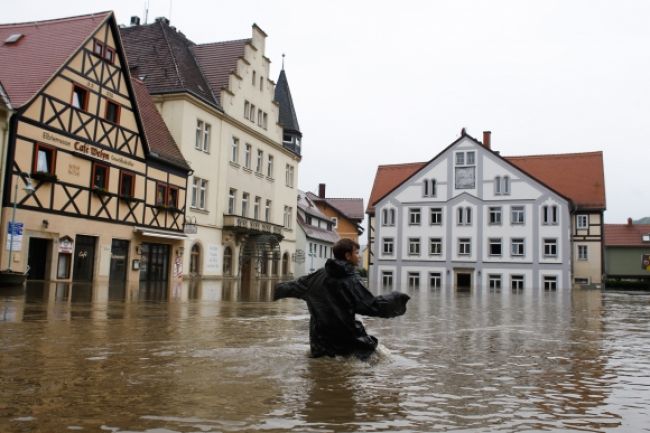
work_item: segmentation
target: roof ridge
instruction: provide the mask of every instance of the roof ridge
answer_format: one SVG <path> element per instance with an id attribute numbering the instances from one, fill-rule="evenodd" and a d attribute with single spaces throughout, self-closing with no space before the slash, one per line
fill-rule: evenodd
<path id="1" fill-rule="evenodd" d="M 425 161 L 421 162 L 415 162 L 405 163 L 391 164 L 387 164 L 379 165 L 378 168 L 395 168 L 408 166 L 426 164 L 427 162 L 428 161 Z"/>
<path id="2" fill-rule="evenodd" d="M 97 12 L 85 14 L 69 17 L 57 18 L 44 20 L 9 23 L 0 24 L 0 28 L 4 28 L 14 26 L 24 26 L 37 25 L 47 23 L 62 22 L 67 21 L 78 20 L 84 18 L 88 18 L 99 17 L 105 15 L 111 14 L 114 12 L 108 9 L 107 11 Z"/>
<path id="3" fill-rule="evenodd" d="M 603 151 L 590 151 L 588 152 L 574 152 L 566 153 L 544 154 L 523 155 L 509 156 L 503 156 L 503 158 L 508 158 L 512 159 L 517 158 L 537 158 L 560 157 L 583 156 L 599 155 L 603 155 Z"/>
<path id="4" fill-rule="evenodd" d="M 194 47 L 199 47 L 217 45 L 224 45 L 229 43 L 240 42 L 247 42 L 252 41 L 252 38 L 245 38 L 241 39 L 232 40 L 224 41 L 220 41 L 210 42 L 198 44 L 195 43 Z"/>

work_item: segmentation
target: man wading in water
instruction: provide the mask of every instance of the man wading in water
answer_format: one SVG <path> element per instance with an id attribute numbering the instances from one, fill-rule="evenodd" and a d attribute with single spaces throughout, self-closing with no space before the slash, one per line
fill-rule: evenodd
<path id="1" fill-rule="evenodd" d="M 275 288 L 274 300 L 291 297 L 306 301 L 311 316 L 310 323 L 310 341 L 311 355 L 315 357 L 328 356 L 333 357 L 338 355 L 347 356 L 353 355 L 364 361 L 374 352 L 378 344 L 377 338 L 367 334 L 363 324 L 355 318 L 355 314 L 388 318 L 404 314 L 409 296 L 396 291 L 384 296 L 373 296 L 366 288 L 360 280 L 356 270 L 359 260 L 359 244 L 349 239 L 345 238 L 338 241 L 333 247 L 334 259 L 328 259 L 324 268 L 293 281 L 278 284 Z"/>

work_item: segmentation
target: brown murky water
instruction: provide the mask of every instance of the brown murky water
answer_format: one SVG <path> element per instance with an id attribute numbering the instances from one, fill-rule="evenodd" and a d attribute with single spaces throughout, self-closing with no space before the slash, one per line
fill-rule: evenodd
<path id="1" fill-rule="evenodd" d="M 380 338 L 381 352 L 369 362 L 308 358 L 308 316 L 304 303 L 290 299 L 271 303 L 271 284 L 244 291 L 214 281 L 193 286 L 155 287 L 128 289 L 38 284 L 0 294 L 0 432 L 264 432 L 588 431 L 650 432 L 650 294 L 589 291 L 463 294 L 443 291 L 413 293 L 406 316 L 395 319 L 364 319 L 369 331 Z"/>

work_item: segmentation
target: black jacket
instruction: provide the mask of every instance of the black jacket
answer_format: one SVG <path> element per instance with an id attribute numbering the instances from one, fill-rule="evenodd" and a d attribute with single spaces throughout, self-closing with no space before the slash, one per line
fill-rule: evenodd
<path id="1" fill-rule="evenodd" d="M 322 269 L 293 281 L 278 284 L 275 289 L 274 300 L 290 297 L 306 300 L 311 315 L 310 326 L 310 343 L 312 357 L 344 355 L 342 356 L 354 355 L 365 360 L 375 349 L 378 343 L 376 338 L 367 334 L 361 322 L 355 319 L 355 314 L 388 318 L 404 314 L 409 296 L 403 293 L 393 292 L 384 296 L 373 296 L 366 288 L 360 280 L 353 265 L 343 260 L 329 259 Z"/>

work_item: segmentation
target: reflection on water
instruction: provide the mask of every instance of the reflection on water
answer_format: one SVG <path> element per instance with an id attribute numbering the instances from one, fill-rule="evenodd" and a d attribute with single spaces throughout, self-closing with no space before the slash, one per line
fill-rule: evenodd
<path id="1" fill-rule="evenodd" d="M 308 357 L 308 313 L 303 302 L 293 300 L 271 302 L 274 282 L 268 281 L 242 288 L 236 282 L 206 281 L 128 286 L 62 284 L 30 282 L 25 288 L 0 291 L 0 432 L 110 431 L 115 432 L 265 432 L 450 431 L 650 431 L 650 295 L 581 290 L 552 292 L 496 293 L 413 292 L 406 315 L 392 320 L 364 318 L 367 329 L 381 340 L 380 350 L 369 363 L 343 359 L 312 359 Z"/>

